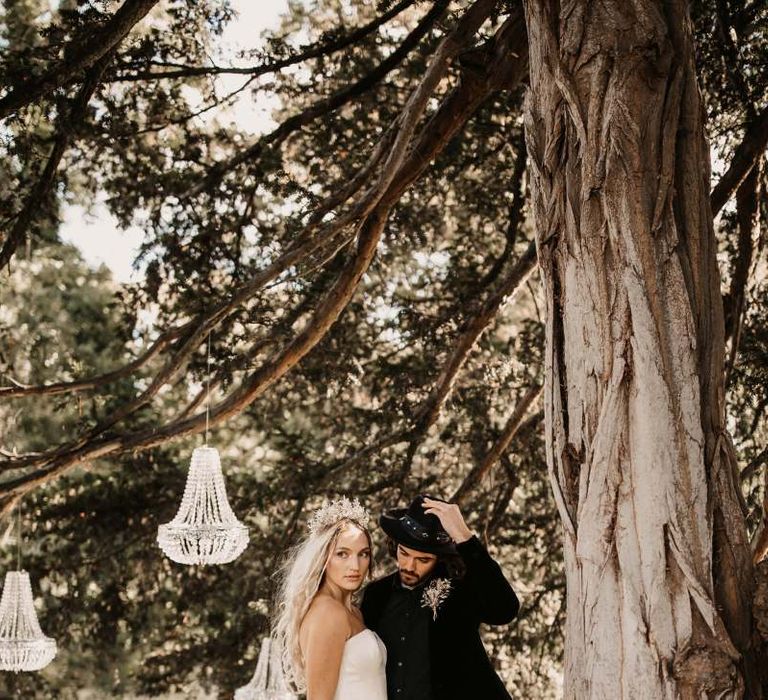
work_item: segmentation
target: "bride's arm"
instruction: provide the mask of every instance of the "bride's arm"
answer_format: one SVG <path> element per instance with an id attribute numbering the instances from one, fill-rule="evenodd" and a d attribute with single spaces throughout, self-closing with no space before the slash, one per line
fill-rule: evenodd
<path id="1" fill-rule="evenodd" d="M 321 598 L 313 603 L 302 624 L 301 635 L 307 685 L 307 700 L 332 700 L 336 692 L 344 647 L 350 631 L 348 615 L 341 604 L 331 599 Z"/>

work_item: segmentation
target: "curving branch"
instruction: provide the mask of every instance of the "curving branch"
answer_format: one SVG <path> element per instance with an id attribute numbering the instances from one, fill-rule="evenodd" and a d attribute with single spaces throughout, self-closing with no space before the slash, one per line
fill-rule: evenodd
<path id="1" fill-rule="evenodd" d="M 762 517 L 752 543 L 752 560 L 754 565 L 757 565 L 765 559 L 768 554 L 768 470 L 765 471 L 764 478 L 764 485 L 762 505 Z"/>
<path id="2" fill-rule="evenodd" d="M 752 265 L 754 247 L 753 236 L 759 220 L 758 197 L 760 186 L 760 158 L 738 188 L 736 195 L 736 210 L 738 233 L 736 259 L 732 271 L 730 288 L 724 302 L 724 311 L 726 326 L 726 338 L 730 340 L 730 347 L 725 369 L 725 386 L 728 387 L 736 361 L 741 340 L 741 335 L 747 300 L 746 290 Z"/>
<path id="3" fill-rule="evenodd" d="M 300 261 L 324 242 L 324 236 L 335 230 L 331 222 L 317 238 L 309 238 L 302 243 L 288 250 L 249 281 L 241 286 L 232 296 L 222 301 L 183 327 L 186 333 L 173 354 L 169 356 L 160 370 L 153 378 L 150 384 L 138 397 L 123 405 L 101 421 L 98 426 L 76 441 L 44 453 L 36 458 L 9 459 L 0 463 L 3 471 L 41 465 L 86 445 L 96 439 L 98 435 L 148 404 L 166 384 L 176 376 L 186 361 L 202 343 L 211 331 L 254 296 L 263 286 Z"/>
<path id="4" fill-rule="evenodd" d="M 748 465 L 741 470 L 739 477 L 741 482 L 746 481 L 759 471 L 759 469 L 768 463 L 768 448 L 764 448 Z"/>
<path id="5" fill-rule="evenodd" d="M 40 77 L 13 89 L 0 99 L 0 120 L 57 89 L 77 80 L 81 72 L 88 69 L 118 46 L 136 24 L 148 14 L 158 0 L 126 0 L 123 4 L 101 30 L 89 37 L 77 36 L 63 50 L 65 58 L 59 64 L 52 67 Z"/>
<path id="6" fill-rule="evenodd" d="M 62 113 L 57 121 L 54 143 L 45 166 L 41 175 L 30 191 L 21 210 L 15 217 L 15 222 L 5 238 L 0 253 L 0 269 L 6 267 L 17 250 L 26 241 L 29 229 L 39 212 L 44 209 L 45 200 L 50 196 L 55 184 L 58 168 L 78 122 L 85 117 L 90 99 L 98 87 L 104 72 L 114 52 L 110 51 L 89 70 L 84 82 L 74 99 L 68 112 Z"/>
<path id="7" fill-rule="evenodd" d="M 422 80 L 411 95 L 402 112 L 398 132 L 376 182 L 347 213 L 324 225 L 316 227 L 318 235 L 308 235 L 233 295 L 204 316 L 153 380 L 148 390 L 130 404 L 132 412 L 145 404 L 164 382 L 169 381 L 189 353 L 194 351 L 209 331 L 265 284 L 323 243 L 323 234 L 334 233 L 353 222 L 355 213 L 361 215 L 356 229 L 357 249 L 305 327 L 274 357 L 244 379 L 240 386 L 210 409 L 210 424 L 214 425 L 243 410 L 301 360 L 325 335 L 349 302 L 362 276 L 370 264 L 393 202 L 384 200 L 398 171 L 404 164 L 415 129 L 435 89 L 446 73 L 453 58 L 470 42 L 493 8 L 494 0 L 480 0 L 464 13 L 454 29 L 441 42 Z M 68 471 L 81 462 L 162 444 L 171 439 L 201 431 L 206 419 L 205 413 L 179 419 L 162 426 L 120 435 L 109 434 L 107 429 L 128 415 L 123 407 L 100 423 L 98 431 L 58 449 L 47 452 L 32 460 L 7 460 L 3 466 L 6 471 L 34 466 L 33 471 L 10 478 L 0 488 L 8 503 L 13 498 Z"/>
<path id="8" fill-rule="evenodd" d="M 729 167 L 711 191 L 710 199 L 713 216 L 717 215 L 722 208 L 733 195 L 768 147 L 768 105 L 746 126 L 744 137 L 732 156 Z"/>
<path id="9" fill-rule="evenodd" d="M 371 22 L 346 36 L 337 40 L 309 46 L 297 54 L 288 58 L 250 67 L 187 66 L 165 62 L 152 62 L 152 65 L 173 67 L 177 70 L 163 72 L 139 71 L 129 76 L 120 76 L 107 80 L 107 82 L 144 81 L 171 78 L 179 78 L 230 74 L 249 76 L 243 84 L 221 97 L 216 98 L 210 103 L 190 113 L 172 119 L 162 124 L 155 124 L 133 131 L 126 132 L 123 136 L 132 138 L 138 135 L 158 132 L 170 127 L 184 124 L 224 104 L 231 104 L 235 98 L 262 76 L 305 61 L 314 58 L 331 54 L 355 44 L 410 6 L 414 4 L 415 0 L 404 0 Z"/>
<path id="10" fill-rule="evenodd" d="M 147 405 L 167 383 L 177 376 L 184 364 L 203 342 L 215 327 L 243 305 L 265 285 L 293 265 L 300 261 L 323 242 L 323 234 L 287 251 L 248 282 L 241 286 L 237 292 L 184 326 L 186 333 L 172 355 L 167 358 L 163 366 L 142 393 L 131 401 L 123 404 L 91 430 L 74 442 L 44 453 L 36 458 L 9 459 L 0 465 L 5 470 L 41 465 L 84 447 L 117 423 Z M 325 235 L 335 230 L 332 224 L 324 230 Z"/>
<path id="11" fill-rule="evenodd" d="M 490 0 L 480 0 L 467 11 L 454 30 L 443 39 L 421 81 L 413 91 L 396 121 L 396 128 L 386 132 L 382 138 L 386 145 L 384 149 L 376 148 L 363 170 L 373 171 L 378 167 L 379 173 L 373 184 L 349 207 L 348 211 L 337 216 L 337 232 L 366 216 L 378 205 L 394 205 L 411 184 L 425 171 L 433 157 L 442 150 L 491 90 L 507 87 L 506 81 L 511 81 L 518 72 L 508 66 L 515 63 L 514 58 L 497 50 L 484 82 L 485 93 L 475 78 L 468 78 L 466 83 L 475 85 L 474 89 L 452 93 L 423 129 L 417 141 L 413 144 L 413 135 L 432 95 L 447 72 L 449 65 L 461 52 L 490 13 L 494 3 Z M 332 195 L 318 207 L 318 215 L 311 216 L 306 227 L 310 232 L 318 223 L 322 216 L 339 203 L 337 195 Z M 354 186 L 343 191 L 350 196 L 362 188 L 366 182 L 355 176 Z M 500 31 L 509 43 L 508 22 Z M 336 245 L 333 254 L 347 243 L 348 239 Z"/>
<path id="12" fill-rule="evenodd" d="M 473 315 L 465 325 L 447 363 L 443 367 L 434 388 L 415 416 L 415 429 L 422 434 L 436 421 L 441 407 L 450 393 L 457 376 L 469 353 L 482 334 L 494 319 L 502 304 L 524 284 L 536 265 L 536 251 L 535 244 L 532 241 L 494 293 L 483 303 L 478 312 Z"/>
<path id="13" fill-rule="evenodd" d="M 118 67 L 136 71 L 129 74 L 119 74 L 109 80 L 112 82 L 136 81 L 170 79 L 216 75 L 247 75 L 254 79 L 312 59 L 333 54 L 355 45 L 415 3 L 415 0 L 402 0 L 389 10 L 368 23 L 336 39 L 307 46 L 297 53 L 284 59 L 270 61 L 261 65 L 245 67 L 192 66 L 159 62 L 151 62 L 152 65 L 174 69 L 165 71 L 137 70 L 129 65 Z"/>
<path id="14" fill-rule="evenodd" d="M 390 168 L 391 176 L 385 181 L 379 180 L 378 190 L 382 191 L 382 182 L 388 186 L 380 193 L 381 201 L 394 204 L 413 183 L 425 172 L 429 165 L 464 125 L 487 97 L 498 90 L 515 90 L 527 75 L 527 39 L 522 11 L 518 11 L 509 17 L 490 40 L 482 47 L 461 53 L 454 48 L 451 55 L 458 54 L 460 69 L 459 82 L 449 93 L 422 129 L 418 138 L 408 152 L 406 160 L 397 171 Z M 335 188 L 340 194 L 331 196 L 316 209 L 309 221 L 310 224 L 317 223 L 334 208 L 360 190 L 367 180 L 367 176 L 384 162 L 384 156 L 394 148 L 395 137 L 407 127 L 415 127 L 416 120 L 412 117 L 403 124 L 404 115 L 411 113 L 418 117 L 424 108 L 423 98 L 417 112 L 405 110 L 384 136 L 366 164 L 346 187 L 340 185 Z M 441 64 L 436 59 L 429 69 L 437 72 L 430 84 L 435 84 L 444 70 L 436 71 Z M 415 94 L 422 90 L 424 99 L 431 93 L 424 89 L 428 75 Z M 353 218 L 361 214 L 364 208 L 353 209 L 350 214 Z M 474 57 L 473 61 L 465 60 L 470 53 Z M 369 191 L 368 198 L 376 193 Z"/>
<path id="15" fill-rule="evenodd" d="M 299 235 L 297 243 L 251 280 L 240 287 L 234 295 L 183 327 L 188 333 L 183 343 L 169 359 L 144 392 L 132 402 L 125 404 L 90 433 L 88 440 L 148 403 L 158 392 L 180 369 L 184 362 L 199 345 L 211 330 L 265 286 L 291 267 L 299 263 L 373 209 L 392 181 L 403 159 L 414 128 L 425 107 L 434 86 L 447 69 L 447 64 L 434 61 L 431 74 L 433 79 L 421 83 L 414 92 L 398 122 L 399 129 L 386 134 L 382 139 L 383 146 L 374 150 L 375 162 L 383 160 L 385 154 L 389 152 L 388 165 L 384 166 L 377 186 L 373 187 L 353 207 L 322 225 L 320 217 L 312 217 Z M 23 394 L 47 393 L 46 386 L 24 387 Z M 17 461 L 6 468 L 30 467 L 30 461 Z M 7 394 L 21 395 L 22 389 L 15 387 L 9 389 Z M 331 195 L 335 207 L 339 203 L 337 195 Z M 126 368 L 120 371 L 122 376 L 131 372 Z M 398 197 L 389 196 L 390 203 L 394 203 Z M 66 386 L 61 391 L 71 390 L 72 384 Z M 182 329 L 178 329 L 173 337 L 178 337 Z M 90 384 L 92 380 L 83 380 L 84 385 Z M 329 207 L 321 205 L 321 209 L 327 211 Z M 364 169 L 370 171 L 372 164 Z"/>
<path id="16" fill-rule="evenodd" d="M 522 11 L 509 17 L 484 47 L 472 51 L 475 61 L 460 60 L 461 70 L 459 83 L 448 95 L 422 130 L 420 137 L 382 200 L 394 203 L 420 176 L 489 95 L 498 90 L 515 90 L 527 74 L 527 39 Z M 390 433 L 365 447 L 328 470 L 322 477 L 322 483 L 327 484 L 338 475 L 359 464 L 383 449 L 406 442 L 412 442 L 411 452 L 415 453 L 417 441 L 434 421 L 450 392 L 454 380 L 466 357 L 484 328 L 482 319 L 476 318 L 468 322 L 466 333 L 459 338 L 457 345 L 433 390 L 416 412 L 417 422 Z M 489 323 L 501 303 L 525 281 L 535 265 L 535 248 L 532 243 L 497 292 L 479 312 Z M 519 224 L 520 219 L 515 216 L 514 221 Z"/>
<path id="17" fill-rule="evenodd" d="M 317 309 L 313 317 L 280 353 L 247 377 L 235 391 L 211 408 L 208 423 L 213 426 L 242 411 L 301 360 L 325 335 L 349 302 L 363 275 L 370 265 L 387 219 L 388 209 L 376 211 L 362 223 L 359 230 L 357 250 Z M 62 450 L 54 458 L 48 458 L 32 472 L 8 480 L 2 484 L 0 491 L 7 500 L 0 515 L 7 515 L 10 500 L 65 473 L 81 463 L 102 457 L 157 446 L 169 440 L 198 432 L 206 425 L 207 415 L 203 412 L 193 416 L 174 421 L 162 427 L 146 429 L 119 436 L 102 436 Z"/>
<path id="18" fill-rule="evenodd" d="M 399 47 L 368 74 L 353 84 L 324 99 L 319 100 L 301 112 L 287 119 L 271 132 L 262 136 L 252 145 L 231 158 L 212 165 L 200 182 L 188 189 L 184 196 L 193 196 L 218 184 L 227 173 L 244 163 L 258 160 L 267 146 L 275 146 L 281 144 L 292 134 L 320 117 L 328 115 L 366 92 L 378 83 L 404 60 L 430 30 L 433 25 L 444 13 L 448 4 L 448 0 L 438 0 L 405 39 Z"/>
<path id="19" fill-rule="evenodd" d="M 383 449 L 406 442 L 410 443 L 411 460 L 417 446 L 428 430 L 437 420 L 447 399 L 451 394 L 456 379 L 478 339 L 491 323 L 502 304 L 523 285 L 535 266 L 536 259 L 535 244 L 531 243 L 500 286 L 482 305 L 477 313 L 466 322 L 430 392 L 413 413 L 413 417 L 405 427 L 392 431 L 334 466 L 322 475 L 321 484 L 326 485 L 340 474 L 355 467 Z"/>
<path id="20" fill-rule="evenodd" d="M 61 382 L 39 385 L 26 385 L 11 379 L 12 386 L 0 387 L 0 398 L 12 398 L 32 396 L 57 395 L 93 390 L 109 384 L 129 376 L 147 364 L 162 352 L 191 327 L 191 321 L 182 325 L 172 328 L 161 334 L 150 346 L 146 351 L 130 362 L 118 369 L 88 378 L 69 382 Z"/>
<path id="21" fill-rule="evenodd" d="M 492 447 L 479 464 L 472 468 L 450 500 L 461 505 L 473 490 L 491 470 L 493 466 L 504 454 L 523 424 L 523 420 L 531 405 L 540 397 L 543 387 L 539 385 L 533 385 L 526 392 L 515 408 L 500 435 Z M 536 413 L 532 418 L 536 423 L 540 419 L 540 415 Z"/>
<path id="22" fill-rule="evenodd" d="M 522 11 L 518 10 L 511 15 L 484 46 L 462 53 L 459 57 L 460 72 L 459 83 L 448 95 L 423 129 L 422 137 L 412 150 L 404 167 L 404 178 L 399 177 L 394 180 L 395 186 L 384 198 L 397 200 L 409 186 L 424 173 L 429 165 L 490 95 L 497 91 L 518 89 L 528 74 L 528 43 Z"/>

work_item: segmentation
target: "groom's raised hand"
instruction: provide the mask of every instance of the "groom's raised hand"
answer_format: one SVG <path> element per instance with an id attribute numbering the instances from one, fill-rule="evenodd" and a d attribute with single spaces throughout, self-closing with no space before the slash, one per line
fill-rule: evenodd
<path id="1" fill-rule="evenodd" d="M 457 504 L 449 503 L 425 497 L 423 503 L 425 513 L 434 514 L 440 521 L 447 534 L 453 539 L 456 544 L 460 544 L 467 541 L 472 538 L 473 534 L 466 523 Z"/>

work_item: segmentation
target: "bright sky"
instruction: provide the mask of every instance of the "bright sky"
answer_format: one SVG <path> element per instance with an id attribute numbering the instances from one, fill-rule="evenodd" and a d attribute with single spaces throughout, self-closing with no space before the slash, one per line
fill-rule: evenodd
<path id="1" fill-rule="evenodd" d="M 116 280 L 120 282 L 128 281 L 137 274 L 131 266 L 144 233 L 138 229 L 121 230 L 103 204 L 98 204 L 90 216 L 79 206 L 65 206 L 60 233 L 62 239 L 79 247 L 86 261 L 95 267 L 105 263 L 111 269 Z M 232 5 L 238 12 L 239 18 L 231 23 L 225 33 L 223 43 L 230 46 L 233 54 L 238 48 L 253 48 L 257 43 L 263 31 L 276 26 L 280 16 L 287 8 L 289 0 L 232 0 Z M 269 104 L 261 105 L 253 104 L 247 96 L 237 107 L 233 116 L 245 129 L 255 132 L 261 132 L 270 125 Z M 236 89 L 239 78 L 222 81 L 223 89 Z"/>

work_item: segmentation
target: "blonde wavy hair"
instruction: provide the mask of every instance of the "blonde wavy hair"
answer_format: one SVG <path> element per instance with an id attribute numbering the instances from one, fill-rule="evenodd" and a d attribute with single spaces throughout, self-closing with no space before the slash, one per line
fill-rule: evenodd
<path id="1" fill-rule="evenodd" d="M 347 526 L 351 525 L 364 532 L 372 552 L 372 542 L 370 532 L 366 526 L 350 518 L 343 518 L 327 526 L 313 530 L 290 551 L 278 573 L 279 581 L 272 636 L 274 644 L 278 646 L 285 676 L 298 692 L 306 691 L 305 665 L 299 642 L 299 635 L 301 624 L 314 598 L 323 582 L 326 566 L 338 538 Z M 371 559 L 368 571 L 368 578 L 372 577 L 374 563 Z"/>

